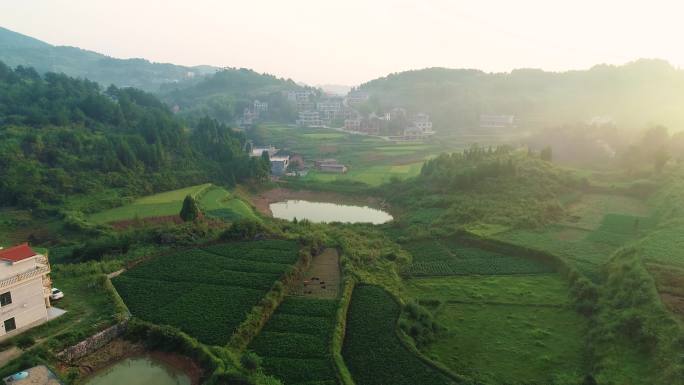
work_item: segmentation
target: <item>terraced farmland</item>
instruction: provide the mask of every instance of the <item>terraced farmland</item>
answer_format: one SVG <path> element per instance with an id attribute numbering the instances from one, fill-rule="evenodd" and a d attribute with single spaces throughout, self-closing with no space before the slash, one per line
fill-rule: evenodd
<path id="1" fill-rule="evenodd" d="M 112 281 L 133 314 L 147 321 L 175 326 L 205 343 L 213 345 L 224 345 L 249 311 L 298 258 L 299 245 L 295 242 L 276 240 L 228 243 L 200 249 L 192 249 L 154 258 L 130 270 Z"/>
<path id="2" fill-rule="evenodd" d="M 248 347 L 264 359 L 263 364 L 266 372 L 277 377 L 283 381 L 285 385 L 334 385 L 338 384 L 330 349 L 337 307 L 337 300 L 331 299 L 315 299 L 299 297 L 288 297 L 279 307 L 259 334 Z"/>
<path id="3" fill-rule="evenodd" d="M 494 275 L 521 274 L 535 274 L 546 273 L 554 271 L 554 267 L 546 263 L 529 258 L 508 255 L 460 245 L 457 241 L 430 239 L 431 240 L 413 241 L 402 246 L 413 255 L 413 260 L 407 272 L 412 276 L 441 276 L 479 274 Z"/>

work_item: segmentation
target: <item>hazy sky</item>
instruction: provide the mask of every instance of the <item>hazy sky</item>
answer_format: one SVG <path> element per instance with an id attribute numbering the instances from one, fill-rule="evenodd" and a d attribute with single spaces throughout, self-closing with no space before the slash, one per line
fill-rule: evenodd
<path id="1" fill-rule="evenodd" d="M 0 0 L 0 25 L 57 45 L 72 45 L 122 58 L 141 57 L 156 61 L 189 65 L 204 64 L 248 68 L 314 84 L 332 83 L 354 85 L 392 72 L 429 67 L 479 68 L 488 71 L 508 71 L 514 68 L 531 67 L 551 70 L 584 69 L 598 63 L 621 64 L 641 57 L 666 59 L 678 67 L 684 66 L 684 21 L 684 2 L 675 0 L 632 1 L 628 0 L 365 0 L 241 0 Z"/>

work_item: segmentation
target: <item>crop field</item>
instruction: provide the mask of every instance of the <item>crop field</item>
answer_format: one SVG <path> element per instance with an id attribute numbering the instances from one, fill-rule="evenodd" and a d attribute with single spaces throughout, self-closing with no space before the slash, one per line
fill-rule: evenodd
<path id="1" fill-rule="evenodd" d="M 198 204 L 207 215 L 226 220 L 234 220 L 244 218 L 257 218 L 250 206 L 224 189 L 210 184 L 204 184 L 152 195 L 140 198 L 127 205 L 110 209 L 90 215 L 88 219 L 95 223 L 106 223 L 131 220 L 137 218 L 141 219 L 155 217 L 178 216 L 182 207 L 182 203 L 187 195 L 200 196 Z"/>
<path id="2" fill-rule="evenodd" d="M 555 267 L 533 259 L 502 254 L 476 248 L 461 246 L 456 241 L 439 239 L 410 242 L 402 246 L 413 255 L 413 260 L 407 272 L 412 276 L 440 276 L 477 274 L 488 275 L 523 274 L 535 274 L 553 272 Z"/>
<path id="3" fill-rule="evenodd" d="M 258 218 L 250 206 L 242 200 L 234 196 L 226 189 L 214 186 L 204 193 L 199 200 L 199 205 L 206 215 L 217 218 L 232 221 L 247 218 L 247 219 L 258 220 Z"/>
<path id="4" fill-rule="evenodd" d="M 276 310 L 260 333 L 252 342 L 248 348 L 263 358 L 263 366 L 267 373 L 275 376 L 283 381 L 285 385 L 293 384 L 334 385 L 338 384 L 330 349 L 337 307 L 337 300 L 329 299 L 314 299 L 298 297 L 288 297 Z"/>
<path id="5" fill-rule="evenodd" d="M 506 276 L 419 278 L 409 281 L 408 288 L 410 295 L 424 303 L 439 304 L 431 307 L 437 321 L 448 330 L 428 347 L 428 353 L 453 370 L 481 381 L 487 381 L 498 384 L 507 383 L 532 383 L 547 384 L 561 378 L 570 379 L 580 384 L 584 371 L 583 351 L 586 320 L 570 307 L 567 288 L 559 276 L 552 274 L 529 276 Z"/>
<path id="6" fill-rule="evenodd" d="M 450 384 L 451 381 L 435 369 L 429 366 L 402 345 L 396 334 L 396 323 L 400 313 L 400 307 L 389 294 L 379 287 L 364 285 L 355 287 L 353 294 L 347 318 L 347 328 L 342 352 L 345 362 L 357 384 L 370 385 L 404 385 L 427 384 L 435 385 Z"/>
<path id="7" fill-rule="evenodd" d="M 127 205 L 110 209 L 90 215 L 88 219 L 95 223 L 105 223 L 128 220 L 136 218 L 144 218 L 177 215 L 180 213 L 183 199 L 188 195 L 195 195 L 210 187 L 210 184 L 199 185 L 152 195 L 140 198 Z"/>
<path id="8" fill-rule="evenodd" d="M 350 181 L 361 182 L 373 186 L 378 186 L 382 184 L 390 182 L 394 178 L 404 179 L 416 176 L 420 173 L 423 161 L 402 165 L 391 165 L 363 166 L 356 168 L 352 167 L 346 174 L 328 173 L 313 171 L 306 176 L 306 180 L 312 180 L 324 182 L 341 181 Z"/>
<path id="9" fill-rule="evenodd" d="M 227 343 L 232 333 L 252 308 L 297 259 L 299 246 L 295 242 L 270 240 L 269 241 L 239 242 L 211 246 L 204 249 L 192 249 L 158 257 L 145 262 L 114 279 L 113 283 L 129 308 L 134 315 L 150 322 L 175 326 L 206 344 L 223 345 Z"/>

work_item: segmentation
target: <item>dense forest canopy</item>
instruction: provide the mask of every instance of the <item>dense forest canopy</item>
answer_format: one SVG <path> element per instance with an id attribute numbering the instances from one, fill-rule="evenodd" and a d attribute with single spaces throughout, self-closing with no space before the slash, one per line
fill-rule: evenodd
<path id="1" fill-rule="evenodd" d="M 207 115 L 225 122 L 232 122 L 240 118 L 245 108 L 251 108 L 254 100 L 268 103 L 268 110 L 263 113 L 262 119 L 287 122 L 291 122 L 296 119 L 297 111 L 282 92 L 288 90 L 296 90 L 301 88 L 293 80 L 278 78 L 272 75 L 258 73 L 248 69 L 222 69 L 212 75 L 191 83 L 182 83 L 168 84 L 162 87 L 160 91 L 163 99 L 170 105 L 179 107 L 180 114 L 192 120 Z"/>
<path id="2" fill-rule="evenodd" d="M 268 175 L 268 166 L 257 159 L 250 159 L 243 149 L 246 139 L 242 134 L 209 118 L 200 119 L 192 131 L 188 129 L 169 111 L 166 105 L 153 95 L 136 89 L 110 86 L 104 93 L 97 83 L 52 73 L 42 76 L 32 68 L 19 67 L 13 70 L 0 62 L 0 199 L 4 205 L 18 205 L 28 207 L 41 207 L 62 202 L 67 196 L 97 192 L 107 188 L 118 188 L 131 195 L 212 180 L 218 183 L 228 184 L 251 179 L 261 179 Z"/>
<path id="3" fill-rule="evenodd" d="M 684 103 L 684 71 L 675 68 L 666 62 L 658 60 L 640 60 L 622 66 L 600 65 L 585 71 L 572 71 L 556 73 L 532 69 L 515 70 L 510 73 L 487 73 L 477 70 L 434 68 L 397 73 L 365 83 L 359 87 L 370 94 L 370 99 L 365 108 L 372 110 L 388 110 L 397 106 L 406 108 L 413 112 L 423 111 L 431 115 L 438 131 L 445 132 L 478 129 L 480 114 L 515 115 L 519 127 L 526 129 L 546 127 L 591 120 L 596 117 L 612 120 L 623 129 L 641 128 L 653 124 L 663 124 L 674 130 L 684 129 L 684 111 L 680 108 Z"/>

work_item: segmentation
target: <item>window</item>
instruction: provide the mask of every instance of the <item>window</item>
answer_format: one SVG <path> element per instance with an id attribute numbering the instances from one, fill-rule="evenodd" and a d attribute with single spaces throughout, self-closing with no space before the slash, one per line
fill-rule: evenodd
<path id="1" fill-rule="evenodd" d="M 12 299 L 11 294 L 10 292 L 5 292 L 7 293 L 0 294 L 0 307 L 9 305 L 12 303 Z"/>
<path id="2" fill-rule="evenodd" d="M 5 332 L 7 333 L 12 331 L 16 329 L 16 325 L 15 318 L 11 318 L 6 320 L 5 319 L 4 324 Z"/>

